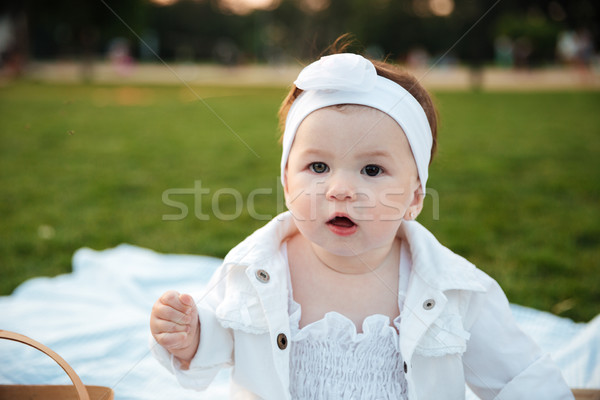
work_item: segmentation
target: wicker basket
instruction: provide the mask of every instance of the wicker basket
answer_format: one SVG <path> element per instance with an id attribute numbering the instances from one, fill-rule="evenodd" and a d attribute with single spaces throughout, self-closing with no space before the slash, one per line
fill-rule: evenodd
<path id="1" fill-rule="evenodd" d="M 0 385 L 0 399 L 29 400 L 73 400 L 77 399 L 82 400 L 114 400 L 114 393 L 111 388 L 100 386 L 92 386 L 84 385 L 79 377 L 68 363 L 56 353 L 47 347 L 23 335 L 3 330 L 0 330 L 0 339 L 5 339 L 15 341 L 28 345 L 44 353 L 54 360 L 67 374 L 73 383 L 73 385 Z"/>
<path id="2" fill-rule="evenodd" d="M 572 390 L 576 400 L 600 400 L 600 390 L 596 389 L 574 389 Z"/>

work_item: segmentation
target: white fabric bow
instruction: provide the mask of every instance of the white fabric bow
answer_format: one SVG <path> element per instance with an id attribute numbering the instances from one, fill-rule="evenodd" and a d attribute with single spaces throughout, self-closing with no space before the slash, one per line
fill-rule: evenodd
<path id="1" fill-rule="evenodd" d="M 373 89 L 376 83 L 377 73 L 373 64 L 365 58 L 355 54 L 345 53 L 323 57 L 303 69 L 294 83 L 299 88 L 303 90 L 343 90 L 350 91 L 367 92 Z"/>

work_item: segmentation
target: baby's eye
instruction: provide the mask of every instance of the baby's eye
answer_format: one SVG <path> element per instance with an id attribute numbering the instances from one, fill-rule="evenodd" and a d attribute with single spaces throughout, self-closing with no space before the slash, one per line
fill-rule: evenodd
<path id="1" fill-rule="evenodd" d="M 367 165 L 362 169 L 361 173 L 365 174 L 369 176 L 376 176 L 382 173 L 383 171 L 384 170 L 380 167 L 376 165 Z"/>
<path id="2" fill-rule="evenodd" d="M 314 172 L 319 174 L 327 172 L 329 169 L 329 168 L 325 163 L 319 162 L 314 162 L 309 165 L 309 169 Z"/>

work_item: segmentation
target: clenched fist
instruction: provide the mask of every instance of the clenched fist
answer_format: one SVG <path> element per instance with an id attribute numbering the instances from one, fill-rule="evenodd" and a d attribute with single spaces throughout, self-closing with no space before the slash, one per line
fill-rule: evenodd
<path id="1" fill-rule="evenodd" d="M 188 369 L 191 360 L 195 354 L 199 345 L 200 333 L 200 326 L 197 308 L 193 299 L 189 294 L 180 294 L 175 291 L 167 291 L 157 300 L 152 309 L 150 321 L 150 327 L 152 335 L 158 343 L 172 354 L 180 361 L 182 369 Z"/>

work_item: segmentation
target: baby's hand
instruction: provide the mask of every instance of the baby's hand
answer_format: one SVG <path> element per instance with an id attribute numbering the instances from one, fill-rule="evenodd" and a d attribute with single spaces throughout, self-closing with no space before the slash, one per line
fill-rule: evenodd
<path id="1" fill-rule="evenodd" d="M 180 360 L 182 369 L 188 369 L 191 360 L 195 354 L 199 345 L 200 333 L 200 326 L 197 308 L 193 299 L 189 294 L 180 294 L 175 291 L 167 291 L 157 300 L 152 309 L 150 321 L 150 328 L 153 336 L 158 343 Z"/>

